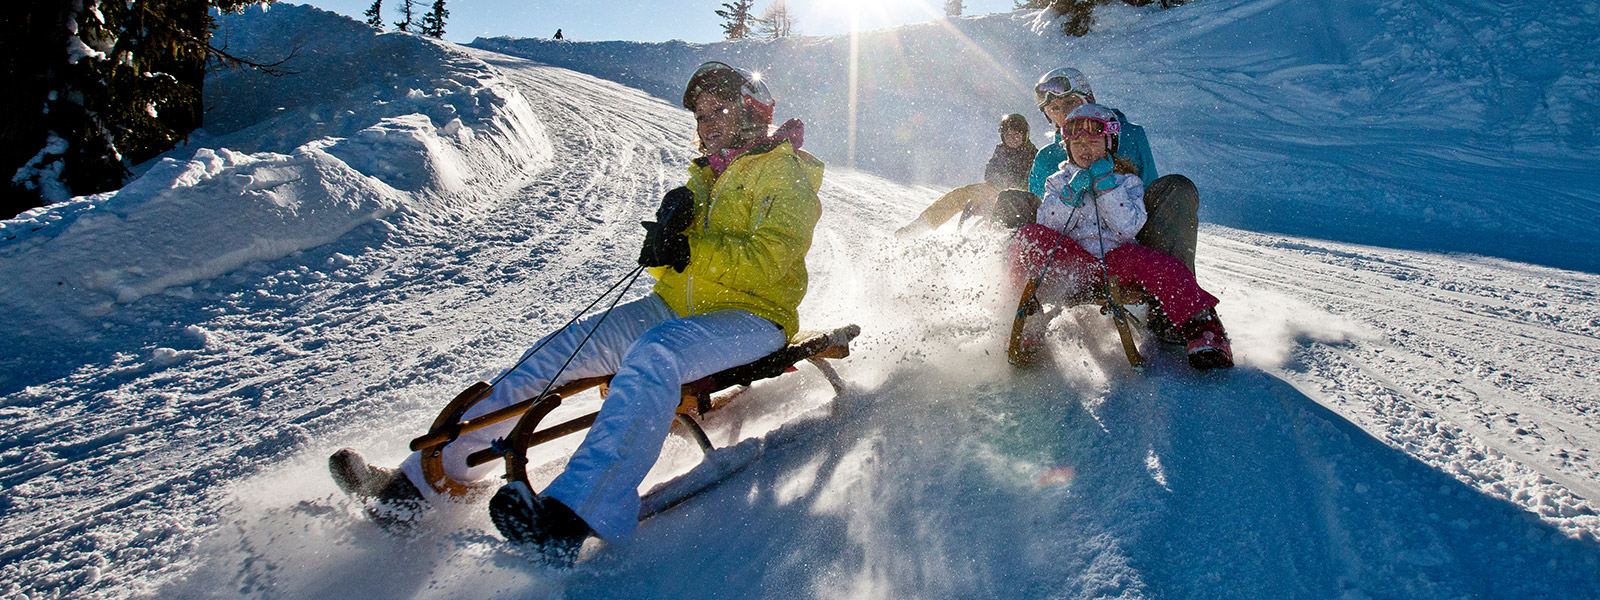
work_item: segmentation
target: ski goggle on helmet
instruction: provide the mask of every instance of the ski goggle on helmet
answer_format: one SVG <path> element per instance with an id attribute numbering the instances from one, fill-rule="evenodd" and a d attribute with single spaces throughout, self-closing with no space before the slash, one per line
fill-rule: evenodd
<path id="1" fill-rule="evenodd" d="M 1094 95 L 1085 75 L 1076 69 L 1070 68 L 1058 68 L 1044 75 L 1035 86 L 1035 92 L 1037 105 L 1041 112 L 1048 103 L 1056 98 L 1074 94 L 1082 96 L 1086 101 Z"/>
<path id="2" fill-rule="evenodd" d="M 689 80 L 683 96 L 682 105 L 689 110 L 695 110 L 694 101 L 700 94 L 709 92 L 726 99 L 733 99 L 736 93 L 746 108 L 750 124 L 770 125 L 775 105 L 775 101 L 759 74 L 745 71 L 717 61 L 709 61 L 699 66 Z"/>
<path id="3" fill-rule="evenodd" d="M 1082 105 L 1073 110 L 1065 119 L 1061 131 L 1062 140 L 1069 140 L 1084 137 L 1091 139 L 1106 139 L 1108 152 L 1116 153 L 1118 138 L 1121 132 L 1121 124 L 1112 110 L 1101 105 L 1091 103 Z"/>

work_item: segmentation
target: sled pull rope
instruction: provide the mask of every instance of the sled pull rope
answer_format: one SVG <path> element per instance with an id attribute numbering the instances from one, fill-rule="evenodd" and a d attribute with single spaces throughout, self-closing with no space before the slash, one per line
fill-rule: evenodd
<path id="1" fill-rule="evenodd" d="M 1056 237 L 1055 241 L 1047 255 L 1045 264 L 1037 276 L 1033 277 L 1025 286 L 1025 293 L 1017 311 L 1017 318 L 1022 318 L 1025 314 L 1026 306 L 1037 297 L 1037 288 L 1042 282 L 1053 262 L 1057 252 L 1060 249 L 1062 238 L 1067 237 L 1063 234 Z M 1074 207 L 1067 220 L 1069 224 L 1079 207 Z"/>
<path id="2" fill-rule="evenodd" d="M 583 340 L 585 342 L 599 326 L 612 309 L 644 270 L 644 266 L 637 266 L 629 273 L 620 279 L 587 306 L 579 311 L 556 332 L 564 330 L 572 325 L 619 286 L 626 282 L 626 286 L 612 302 L 601 319 Z M 544 339 L 532 349 L 525 354 L 520 360 L 489 383 L 491 388 L 538 352 L 543 346 L 556 337 L 552 334 Z M 582 347 L 583 343 L 579 343 L 578 350 Z M 561 370 L 567 368 L 565 363 Z M 552 383 L 556 377 L 551 377 Z M 571 357 L 566 361 L 570 363 Z M 575 349 L 573 356 L 577 353 Z M 545 391 L 549 389 L 548 384 Z"/>
<path id="3" fill-rule="evenodd" d="M 477 401 L 487 396 L 496 384 L 543 348 L 555 335 L 548 336 L 527 353 L 516 363 L 487 384 L 478 384 L 485 389 L 474 386 L 462 394 L 472 394 L 476 396 L 472 401 L 462 403 L 449 420 L 452 425 L 441 427 L 437 425 L 430 433 L 412 440 L 410 447 L 415 451 L 453 441 L 460 435 L 520 415 L 535 403 L 546 397 L 554 383 L 575 358 L 578 353 L 643 271 L 644 266 L 638 266 L 620 279 L 556 331 L 563 331 L 619 287 L 624 286 L 595 324 L 584 337 L 540 393 L 529 399 L 465 422 L 460 419 Z"/>
<path id="4" fill-rule="evenodd" d="M 1106 307 L 1109 308 L 1127 359 L 1135 371 L 1143 372 L 1146 366 L 1146 362 L 1134 343 L 1128 322 L 1132 319 L 1123 306 L 1114 299 L 1112 292 L 1112 280 L 1109 275 L 1105 259 L 1106 254 L 1103 235 L 1096 235 L 1100 250 L 1099 263 L 1102 273 L 1103 289 L 1105 296 Z M 1100 214 L 1098 206 L 1099 192 L 1091 185 L 1084 195 L 1092 195 L 1089 199 L 1094 205 L 1097 228 L 1103 228 L 1105 224 Z"/>
<path id="5" fill-rule="evenodd" d="M 638 265 L 588 306 L 581 310 L 565 325 L 556 332 L 563 331 L 586 313 L 620 285 L 624 288 L 619 292 L 605 311 L 563 364 L 550 378 L 545 387 L 534 399 L 542 398 L 551 389 L 555 382 L 575 358 L 585 344 L 600 327 L 620 300 L 645 269 L 645 265 Z M 551 339 L 556 337 L 553 333 L 522 357 L 517 363 L 490 382 L 491 387 L 530 358 Z M 663 223 L 671 219 L 682 206 L 673 206 Z"/>

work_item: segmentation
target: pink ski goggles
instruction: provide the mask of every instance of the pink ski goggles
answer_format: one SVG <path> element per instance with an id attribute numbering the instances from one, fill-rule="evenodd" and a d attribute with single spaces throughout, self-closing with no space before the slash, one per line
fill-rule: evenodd
<path id="1" fill-rule="evenodd" d="M 1102 139 L 1108 134 L 1120 134 L 1120 123 L 1115 121 L 1109 122 L 1097 119 L 1087 118 L 1078 118 L 1067 121 L 1062 129 L 1062 138 L 1067 139 L 1076 139 L 1082 137 L 1086 137 L 1090 139 Z"/>

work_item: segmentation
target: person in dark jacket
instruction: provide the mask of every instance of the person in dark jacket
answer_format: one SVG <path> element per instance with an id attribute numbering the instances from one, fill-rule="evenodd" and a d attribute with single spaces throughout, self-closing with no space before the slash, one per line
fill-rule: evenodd
<path id="1" fill-rule="evenodd" d="M 1000 127 L 1001 144 L 997 145 L 986 166 L 984 181 L 1000 190 L 1028 188 L 1028 180 L 1038 148 L 1031 142 L 1028 122 L 1023 115 L 1014 113 L 1002 119 Z"/>
<path id="2" fill-rule="evenodd" d="M 1002 191 L 1010 189 L 1027 190 L 1029 177 L 1038 149 L 1031 141 L 1027 119 L 1022 114 L 1009 114 L 1001 120 L 999 131 L 1001 138 L 985 168 L 984 182 L 959 187 L 943 195 L 920 214 L 917 219 L 896 231 L 896 235 L 903 237 L 922 234 L 936 229 L 956 215 L 961 215 L 963 221 L 971 216 L 995 219 L 996 199 Z M 1026 212 L 1030 217 L 1037 205 L 1026 207 Z"/>

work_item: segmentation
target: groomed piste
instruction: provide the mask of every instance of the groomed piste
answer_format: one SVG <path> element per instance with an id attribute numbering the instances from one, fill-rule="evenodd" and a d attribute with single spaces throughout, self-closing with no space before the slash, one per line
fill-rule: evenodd
<path id="1" fill-rule="evenodd" d="M 222 71 L 207 82 L 209 126 L 116 193 L 84 197 L 0 223 L 0 549 L 0 597 L 456 598 L 1600 598 L 1600 394 L 1599 187 L 1594 174 L 1600 54 L 1590 43 L 1600 15 L 1583 3 L 1470 5 L 1393 1 L 1203 0 L 1174 10 L 1104 6 L 1094 34 L 1065 40 L 1031 10 L 864 32 L 857 131 L 848 132 L 847 38 L 708 44 L 481 39 L 467 47 L 372 29 L 336 14 L 286 3 L 223 18 L 233 50 L 271 57 L 302 47 L 293 78 Z M 762 447 L 759 459 L 569 570 L 542 568 L 497 535 L 481 505 L 443 507 L 411 537 L 387 534 L 327 478 L 327 455 L 348 445 L 393 465 L 457 391 L 493 376 L 630 269 L 658 198 L 684 180 L 694 122 L 674 96 L 690 68 L 717 57 L 766 72 L 782 118 L 805 118 L 807 148 L 828 164 L 802 326 L 861 325 L 848 358 L 835 361 L 847 393 L 809 371 L 759 382 L 701 422 L 717 447 Z M 1188 174 L 1202 192 L 1198 280 L 1221 299 L 1238 367 L 1209 375 L 1190 371 L 1181 354 L 1144 340 L 1148 370 L 1132 373 L 1110 322 L 1090 307 L 1066 311 L 1050 325 L 1048 365 L 1020 372 L 1006 363 L 1006 337 L 1016 298 L 998 292 L 1003 237 L 952 224 L 910 242 L 891 235 L 943 192 L 980 179 L 999 115 L 1024 112 L 1046 140 L 1028 89 L 1040 73 L 1066 63 L 1085 71 L 1101 99 L 1148 129 L 1161 171 Z M 644 489 L 693 470 L 702 456 L 693 439 L 673 436 Z M 555 475 L 576 438 L 532 450 L 528 476 L 536 487 Z M 554 423 L 594 410 L 599 399 L 579 395 L 548 418 Z"/>

